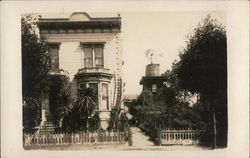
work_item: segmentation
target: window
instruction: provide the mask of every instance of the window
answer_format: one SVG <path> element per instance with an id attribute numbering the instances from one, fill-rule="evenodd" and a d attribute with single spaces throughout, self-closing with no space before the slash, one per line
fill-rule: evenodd
<path id="1" fill-rule="evenodd" d="M 94 48 L 95 58 L 95 66 L 98 67 L 103 67 L 103 45 L 99 44 L 96 44 Z"/>
<path id="2" fill-rule="evenodd" d="M 102 83 L 102 110 L 108 110 L 109 108 L 109 104 L 108 89 L 108 84 Z"/>
<path id="3" fill-rule="evenodd" d="M 157 89 L 157 84 L 152 84 L 152 92 L 155 93 L 156 93 Z"/>
<path id="4" fill-rule="evenodd" d="M 108 83 L 86 82 L 81 82 L 83 83 L 79 83 L 79 91 L 78 96 L 79 98 L 86 88 L 89 88 L 93 90 L 94 97 L 92 98 L 94 102 L 96 105 L 96 109 L 103 110 L 108 110 L 110 109 L 109 100 L 109 85 Z"/>
<path id="5" fill-rule="evenodd" d="M 89 87 L 89 88 L 93 90 L 93 94 L 94 96 L 93 100 L 95 104 L 97 109 L 98 109 L 99 104 L 98 103 L 98 83 L 88 83 Z"/>
<path id="6" fill-rule="evenodd" d="M 80 83 L 79 85 L 79 89 L 82 90 L 85 88 L 86 88 L 86 84 L 84 83 Z"/>
<path id="7" fill-rule="evenodd" d="M 84 67 L 86 68 L 93 67 L 93 55 L 92 46 L 90 45 L 84 45 L 83 52 L 84 50 Z"/>
<path id="8" fill-rule="evenodd" d="M 83 60 L 84 64 L 84 68 L 98 67 L 102 67 L 104 66 L 103 57 L 103 49 L 104 45 L 102 44 L 83 44 L 83 54 L 84 58 Z"/>
<path id="9" fill-rule="evenodd" d="M 51 71 L 55 71 L 59 69 L 59 45 L 57 44 L 51 44 L 47 47 L 49 47 L 50 57 Z"/>

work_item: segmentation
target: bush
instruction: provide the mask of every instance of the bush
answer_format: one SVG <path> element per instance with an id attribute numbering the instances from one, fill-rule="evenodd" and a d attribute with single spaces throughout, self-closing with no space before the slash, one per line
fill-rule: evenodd
<path id="1" fill-rule="evenodd" d="M 30 98 L 26 98 L 23 105 L 23 127 L 24 132 L 34 132 L 34 127 L 39 125 L 41 121 L 41 108 L 39 103 L 37 99 Z"/>
<path id="2" fill-rule="evenodd" d="M 124 115 L 126 114 L 122 112 L 120 108 L 116 107 L 113 107 L 111 111 L 109 125 L 108 130 L 114 130 L 125 131 L 128 125 L 128 119 L 126 115 Z"/>
<path id="3" fill-rule="evenodd" d="M 89 131 L 98 131 L 96 130 L 100 129 L 100 119 L 98 113 L 95 113 L 95 115 L 89 119 Z"/>
<path id="4" fill-rule="evenodd" d="M 94 131 L 98 129 L 99 129 L 100 124 L 99 126 L 100 121 L 98 113 L 95 112 L 95 110 L 97 106 L 95 101 L 97 96 L 96 95 L 96 94 L 92 88 L 86 88 L 80 91 L 79 90 L 80 94 L 78 99 L 73 105 L 73 107 L 67 116 L 64 118 L 63 123 L 63 128 L 61 129 L 72 132 L 83 131 Z"/>
<path id="5" fill-rule="evenodd" d="M 70 95 L 69 84 L 69 78 L 65 75 L 53 75 L 48 77 L 49 89 L 49 99 L 50 109 L 49 109 L 55 122 L 58 127 L 59 125 L 61 120 L 68 115 L 69 111 L 71 110 L 69 106 L 70 106 L 72 100 Z"/>

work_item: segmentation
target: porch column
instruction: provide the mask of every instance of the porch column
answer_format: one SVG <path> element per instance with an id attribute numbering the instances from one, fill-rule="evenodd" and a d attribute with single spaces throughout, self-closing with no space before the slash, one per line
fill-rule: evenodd
<path id="1" fill-rule="evenodd" d="M 49 104 L 49 94 L 48 92 L 44 92 L 42 95 L 41 100 L 41 106 L 42 110 L 41 108 L 42 118 L 42 123 L 47 121 L 51 114 L 50 115 Z"/>

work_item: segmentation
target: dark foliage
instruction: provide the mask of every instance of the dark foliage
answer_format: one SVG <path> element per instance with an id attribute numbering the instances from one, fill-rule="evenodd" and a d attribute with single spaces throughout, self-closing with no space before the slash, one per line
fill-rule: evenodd
<path id="1" fill-rule="evenodd" d="M 128 120 L 130 125 L 133 126 L 138 126 L 138 117 L 137 119 L 138 114 L 140 111 L 139 107 L 138 109 L 137 101 L 135 100 L 129 104 L 128 105 L 128 111 L 133 117 L 132 118 Z"/>
<path id="2" fill-rule="evenodd" d="M 44 89 L 44 84 L 41 84 L 48 72 L 50 67 L 49 57 L 49 53 L 44 39 L 39 37 L 35 30 L 37 29 L 37 18 L 33 18 L 31 15 L 27 15 L 29 16 L 22 17 L 21 21 L 22 41 L 22 83 L 23 97 L 30 97 L 37 98 L 41 94 Z"/>
<path id="3" fill-rule="evenodd" d="M 21 18 L 21 36 L 22 44 L 21 42 L 22 48 L 22 84 L 23 106 L 23 125 L 26 132 L 31 131 L 34 127 L 39 125 L 41 119 L 40 108 L 41 102 L 40 98 L 44 91 L 46 91 L 46 82 L 44 82 L 50 66 L 49 61 L 49 54 L 47 50 L 46 43 L 44 39 L 39 37 L 36 31 L 37 28 L 36 23 L 38 19 L 34 16 L 30 15 L 26 15 Z"/>
<path id="4" fill-rule="evenodd" d="M 198 93 L 200 96 L 200 102 L 203 106 L 207 106 L 206 110 L 210 116 L 207 118 L 203 118 L 204 120 L 210 128 L 213 128 L 213 123 L 216 127 L 217 133 L 218 145 L 226 146 L 227 142 L 227 50 L 226 33 L 224 28 L 216 23 L 216 21 L 212 19 L 208 16 L 208 17 L 204 19 L 202 23 L 195 29 L 193 34 L 188 36 L 187 45 L 185 49 L 180 53 L 180 61 L 174 64 L 174 71 L 177 75 L 181 87 L 193 93 Z M 212 116 L 210 115 L 215 115 L 215 120 L 212 124 L 206 121 L 211 121 Z"/>
<path id="5" fill-rule="evenodd" d="M 69 82 L 69 78 L 65 75 L 50 75 L 52 76 L 48 76 L 49 88 L 48 92 L 49 94 L 49 99 L 50 109 L 49 109 L 57 126 L 60 126 L 60 122 L 64 117 L 68 115 L 71 109 L 70 105 L 72 101 L 71 96 L 70 98 Z"/>
<path id="6" fill-rule="evenodd" d="M 226 34 L 224 28 L 216 24 L 214 20 L 208 17 L 203 21 L 203 24 L 196 29 L 195 28 L 194 34 L 189 36 L 187 43 L 186 49 L 184 49 L 180 55 L 180 60 L 177 64 L 176 69 L 177 74 L 180 81 L 180 85 L 184 88 L 187 89 L 193 93 L 198 93 L 205 94 L 209 96 L 213 95 L 219 91 L 227 88 L 227 55 Z"/>
<path id="7" fill-rule="evenodd" d="M 167 109 L 164 113 L 165 116 L 166 114 L 167 119 L 166 123 L 161 125 L 170 128 L 196 128 L 201 127 L 199 122 L 201 121 L 199 114 L 192 108 L 193 104 L 192 99 L 196 98 L 198 96 L 192 94 L 188 91 L 180 87 L 180 82 L 177 76 L 173 70 L 172 71 L 167 70 L 162 76 L 164 76 L 165 80 L 165 85 L 164 89 L 163 94 L 165 97 L 165 103 L 167 107 Z M 173 69 L 175 65 L 173 65 Z"/>
<path id="8" fill-rule="evenodd" d="M 123 131 L 127 130 L 128 124 L 128 120 L 127 116 L 123 113 L 119 107 L 113 107 L 111 111 L 109 124 L 108 129 L 109 130 L 114 130 Z"/>
<path id="9" fill-rule="evenodd" d="M 32 132 L 34 131 L 34 127 L 39 125 L 41 121 L 41 118 L 39 117 L 40 113 L 41 113 L 39 104 L 36 99 L 28 98 L 27 98 L 24 103 L 23 108 L 23 126 L 24 132 Z"/>
<path id="10" fill-rule="evenodd" d="M 99 129 L 100 120 L 98 115 L 95 111 L 97 107 L 97 105 L 95 101 L 97 97 L 97 93 L 91 88 L 86 88 L 84 89 L 79 91 L 80 94 L 78 99 L 74 104 L 72 109 L 68 115 L 63 119 L 63 125 L 62 130 L 73 132 L 82 131 L 93 131 Z"/>
<path id="11" fill-rule="evenodd" d="M 145 91 L 144 89 L 138 98 L 137 102 L 139 102 L 137 103 L 143 106 L 150 106 L 152 104 L 153 100 L 151 91 L 150 91 L 146 89 Z"/>

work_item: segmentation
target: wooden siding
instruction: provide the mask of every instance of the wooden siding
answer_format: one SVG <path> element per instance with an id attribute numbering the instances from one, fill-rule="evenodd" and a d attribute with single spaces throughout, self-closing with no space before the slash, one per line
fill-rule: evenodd
<path id="1" fill-rule="evenodd" d="M 111 100 L 110 99 L 111 107 L 113 103 L 117 105 L 117 99 L 121 101 L 122 94 L 121 96 L 122 86 L 123 85 L 118 83 L 122 75 L 122 44 L 121 37 L 120 33 L 77 33 L 73 34 L 45 34 L 46 40 L 50 43 L 60 43 L 59 54 L 59 68 L 64 70 L 68 72 L 70 77 L 71 85 L 71 93 L 73 98 L 76 99 L 77 95 L 77 90 L 78 86 L 76 81 L 73 76 L 79 71 L 77 70 L 84 67 L 82 63 L 81 58 L 82 49 L 80 43 L 83 42 L 105 42 L 104 51 L 104 68 L 110 69 L 110 73 L 116 75 L 112 78 L 109 89 L 110 89 L 109 93 Z"/>

